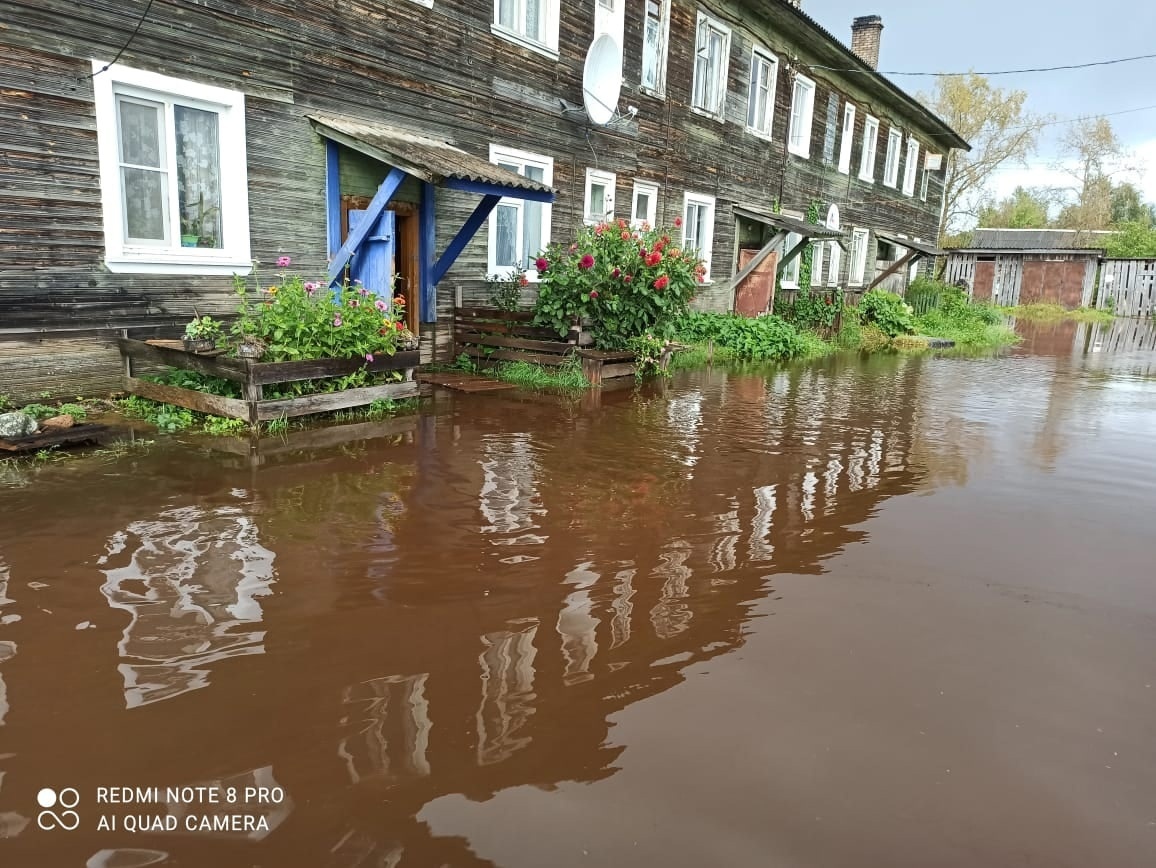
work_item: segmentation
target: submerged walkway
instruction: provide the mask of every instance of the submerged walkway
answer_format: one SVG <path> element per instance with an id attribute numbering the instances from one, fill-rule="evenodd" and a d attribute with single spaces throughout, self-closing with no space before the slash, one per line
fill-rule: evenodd
<path id="1" fill-rule="evenodd" d="M 484 392 L 514 389 L 518 387 L 514 384 L 492 379 L 476 374 L 464 372 L 418 372 L 415 378 L 421 382 L 445 387 L 454 390 L 464 392 Z"/>

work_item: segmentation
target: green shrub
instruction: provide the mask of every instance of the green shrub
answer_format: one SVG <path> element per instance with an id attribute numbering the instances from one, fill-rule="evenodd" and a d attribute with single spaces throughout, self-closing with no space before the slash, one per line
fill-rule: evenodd
<path id="1" fill-rule="evenodd" d="M 808 289 L 799 289 L 793 302 L 781 301 L 782 296 L 777 296 L 774 306 L 774 313 L 800 329 L 808 330 L 829 329 L 834 325 L 839 310 L 842 305 L 842 292 L 828 293 L 815 293 Z"/>
<path id="2" fill-rule="evenodd" d="M 703 313 L 689 313 L 679 323 L 678 336 L 681 341 L 693 344 L 704 344 L 710 340 L 737 359 L 760 361 L 786 360 L 807 355 L 815 348 L 814 342 L 803 337 L 799 330 L 776 315 L 751 318 L 731 314 Z"/>
<path id="3" fill-rule="evenodd" d="M 859 310 L 863 322 L 876 325 L 883 333 L 892 338 L 902 334 L 912 334 L 915 330 L 915 321 L 911 309 L 898 294 L 875 288 L 867 293 L 860 299 Z"/>

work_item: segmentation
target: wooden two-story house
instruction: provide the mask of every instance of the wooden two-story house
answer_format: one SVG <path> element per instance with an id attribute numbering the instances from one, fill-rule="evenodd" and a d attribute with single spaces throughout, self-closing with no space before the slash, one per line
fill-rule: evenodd
<path id="1" fill-rule="evenodd" d="M 304 275 L 335 275 L 347 266 L 364 275 L 395 275 L 427 360 L 449 351 L 449 310 L 456 296 L 479 297 L 486 277 L 530 265 L 544 244 L 568 239 L 583 222 L 611 217 L 671 225 L 680 217 L 683 244 L 702 251 L 709 277 L 696 302 L 711 309 L 733 308 L 736 274 L 782 229 L 782 216 L 806 217 L 842 234 L 842 240 L 817 243 L 809 277 L 813 285 L 863 287 L 908 247 L 937 238 L 948 152 L 968 144 L 925 107 L 876 71 L 882 23 L 875 15 L 855 20 L 850 48 L 785 0 L 260 0 L 6 0 L 0 24 L 0 394 L 23 399 L 45 390 L 68 395 L 117 387 L 117 358 L 108 338 L 172 328 L 194 313 L 228 313 L 234 274 L 269 276 L 283 255 Z M 588 52 L 599 36 L 620 67 L 620 95 L 595 124 L 582 83 Z M 784 287 L 799 281 L 797 258 L 781 274 Z"/>

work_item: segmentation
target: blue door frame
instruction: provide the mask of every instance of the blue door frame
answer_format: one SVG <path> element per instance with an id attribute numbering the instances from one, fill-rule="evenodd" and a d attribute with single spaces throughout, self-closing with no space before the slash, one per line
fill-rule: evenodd
<path id="1" fill-rule="evenodd" d="M 436 287 L 503 197 L 550 203 L 555 199 L 553 193 L 526 190 L 481 182 L 447 179 L 441 184 L 444 188 L 481 195 L 482 199 L 449 243 L 440 257 L 436 255 L 436 185 L 423 179 L 419 210 L 419 227 L 420 323 L 436 322 Z M 364 253 L 363 246 L 386 234 L 392 236 L 392 226 L 388 232 L 379 231 L 388 204 L 405 179 L 406 173 L 397 167 L 392 168 L 355 226 L 351 225 L 347 238 L 341 243 L 340 144 L 326 138 L 326 188 L 327 244 L 330 262 L 328 277 L 331 283 L 338 280 L 355 254 Z"/>

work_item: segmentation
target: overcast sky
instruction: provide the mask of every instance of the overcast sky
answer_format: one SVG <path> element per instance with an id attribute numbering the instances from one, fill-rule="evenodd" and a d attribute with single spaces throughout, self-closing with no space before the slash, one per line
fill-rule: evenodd
<path id="1" fill-rule="evenodd" d="M 1063 65 L 1156 53 L 1156 3 L 1151 0 L 1049 0 L 974 0 L 965 4 L 926 0 L 803 0 L 803 8 L 831 32 L 849 44 L 851 20 L 858 15 L 879 14 L 884 20 L 880 69 L 890 71 L 982 71 Z M 1156 59 L 1089 69 L 993 77 L 994 85 L 1028 91 L 1028 106 L 1035 112 L 1066 118 L 1108 113 L 1156 105 Z M 1117 132 L 1146 171 L 1135 178 L 1151 201 L 1156 201 L 1156 109 L 1109 118 Z M 1065 183 L 1046 167 L 1056 159 L 1056 141 L 1064 126 L 1050 127 L 1028 172 L 1010 167 L 999 173 L 997 193 L 1004 195 L 1020 183 L 1033 186 Z M 893 80 L 911 93 L 930 90 L 934 79 L 895 75 Z"/>

